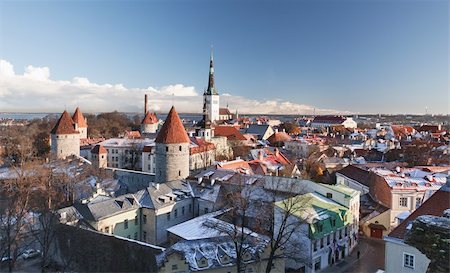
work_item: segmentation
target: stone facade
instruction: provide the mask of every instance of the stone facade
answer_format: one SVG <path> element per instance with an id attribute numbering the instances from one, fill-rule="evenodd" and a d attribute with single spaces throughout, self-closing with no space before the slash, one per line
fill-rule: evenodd
<path id="1" fill-rule="evenodd" d="M 162 183 L 175 180 L 187 178 L 189 175 L 189 143 L 178 143 L 172 144 L 156 143 L 156 149 L 155 153 L 156 161 L 155 176 L 156 174 L 155 183 Z"/>
<path id="2" fill-rule="evenodd" d="M 86 139 L 87 137 L 87 127 L 78 127 L 76 123 L 75 124 L 75 130 L 79 131 L 79 135 L 80 139 Z"/>
<path id="3" fill-rule="evenodd" d="M 93 165 L 98 168 L 106 168 L 107 166 L 107 154 L 91 154 L 92 162 Z"/>
<path id="4" fill-rule="evenodd" d="M 141 134 L 147 134 L 156 133 L 156 132 L 158 128 L 158 123 L 153 123 L 155 124 L 141 124 L 141 126 L 140 130 Z"/>
<path id="5" fill-rule="evenodd" d="M 79 156 L 80 154 L 80 135 L 78 134 L 51 134 L 51 149 L 54 153 L 58 159 L 64 159 L 70 155 L 74 155 Z"/>

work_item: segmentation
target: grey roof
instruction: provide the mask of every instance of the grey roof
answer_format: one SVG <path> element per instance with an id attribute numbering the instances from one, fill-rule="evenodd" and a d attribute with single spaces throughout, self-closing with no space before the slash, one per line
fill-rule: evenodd
<path id="1" fill-rule="evenodd" d="M 270 125 L 262 125 L 256 124 L 252 124 L 245 130 L 245 134 L 253 134 L 258 136 L 258 139 L 261 139 L 267 131 L 269 129 Z"/>
<path id="2" fill-rule="evenodd" d="M 135 193 L 122 195 L 114 198 L 101 196 L 95 198 L 88 203 L 84 204 L 76 203 L 73 207 L 85 220 L 95 221 L 115 215 L 124 212 L 142 207 L 153 209 L 158 209 L 173 204 L 179 199 L 192 197 L 192 192 L 187 182 L 181 181 L 173 181 L 148 187 Z"/>
<path id="3" fill-rule="evenodd" d="M 119 213 L 124 212 L 135 209 L 140 207 L 138 201 L 133 194 L 127 194 L 115 198 L 111 198 L 104 200 L 98 200 L 94 199 L 94 202 L 90 202 L 85 204 L 75 204 L 74 207 L 82 214 L 85 219 L 97 221 L 97 220 L 115 215 Z"/>

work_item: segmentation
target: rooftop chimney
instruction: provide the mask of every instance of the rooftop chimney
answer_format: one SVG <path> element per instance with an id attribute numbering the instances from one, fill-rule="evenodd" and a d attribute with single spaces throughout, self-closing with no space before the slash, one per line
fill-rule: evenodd
<path id="1" fill-rule="evenodd" d="M 146 93 L 145 95 L 144 110 L 144 114 L 147 114 L 148 110 L 148 97 Z"/>

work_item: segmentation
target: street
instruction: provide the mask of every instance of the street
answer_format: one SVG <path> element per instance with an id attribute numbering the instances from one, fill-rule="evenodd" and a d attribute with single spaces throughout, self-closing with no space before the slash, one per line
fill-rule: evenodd
<path id="1" fill-rule="evenodd" d="M 375 273 L 379 269 L 384 269 L 384 262 L 385 244 L 384 240 L 361 237 L 358 245 L 348 257 L 344 260 L 340 262 L 333 266 L 327 268 L 320 272 L 345 273 Z M 360 252 L 360 259 L 357 259 L 357 253 L 358 249 Z"/>

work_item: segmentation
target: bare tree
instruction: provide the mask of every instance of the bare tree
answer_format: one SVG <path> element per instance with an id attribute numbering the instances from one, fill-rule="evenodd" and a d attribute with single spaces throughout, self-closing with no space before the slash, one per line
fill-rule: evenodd
<path id="1" fill-rule="evenodd" d="M 4 257 L 11 257 L 8 261 L 8 271 L 11 272 L 13 270 L 16 259 L 21 253 L 21 247 L 28 243 L 27 238 L 30 222 L 30 216 L 29 211 L 35 182 L 36 178 L 35 173 L 35 168 L 36 164 L 34 162 L 28 163 L 22 160 L 19 165 L 11 167 L 10 177 L 2 181 L 0 189 L 0 254 Z"/>
<path id="2" fill-rule="evenodd" d="M 267 273 L 271 272 L 276 261 L 282 259 L 291 259 L 297 262 L 303 262 L 298 254 L 304 251 L 304 246 L 295 242 L 292 238 L 300 232 L 305 223 L 304 217 L 296 217 L 294 215 L 305 214 L 304 208 L 298 204 L 298 196 L 307 191 L 306 182 L 301 180 L 281 177 L 259 177 L 236 174 L 231 180 L 231 184 L 221 184 L 225 189 L 223 194 L 225 199 L 224 206 L 229 209 L 221 219 L 231 224 L 231 228 L 222 229 L 235 245 L 236 249 L 236 263 L 238 271 L 245 270 L 245 263 L 242 263 L 242 256 L 251 246 L 250 242 L 254 239 L 253 231 L 266 237 L 268 241 L 268 255 L 263 258 L 265 268 L 263 270 Z"/>

